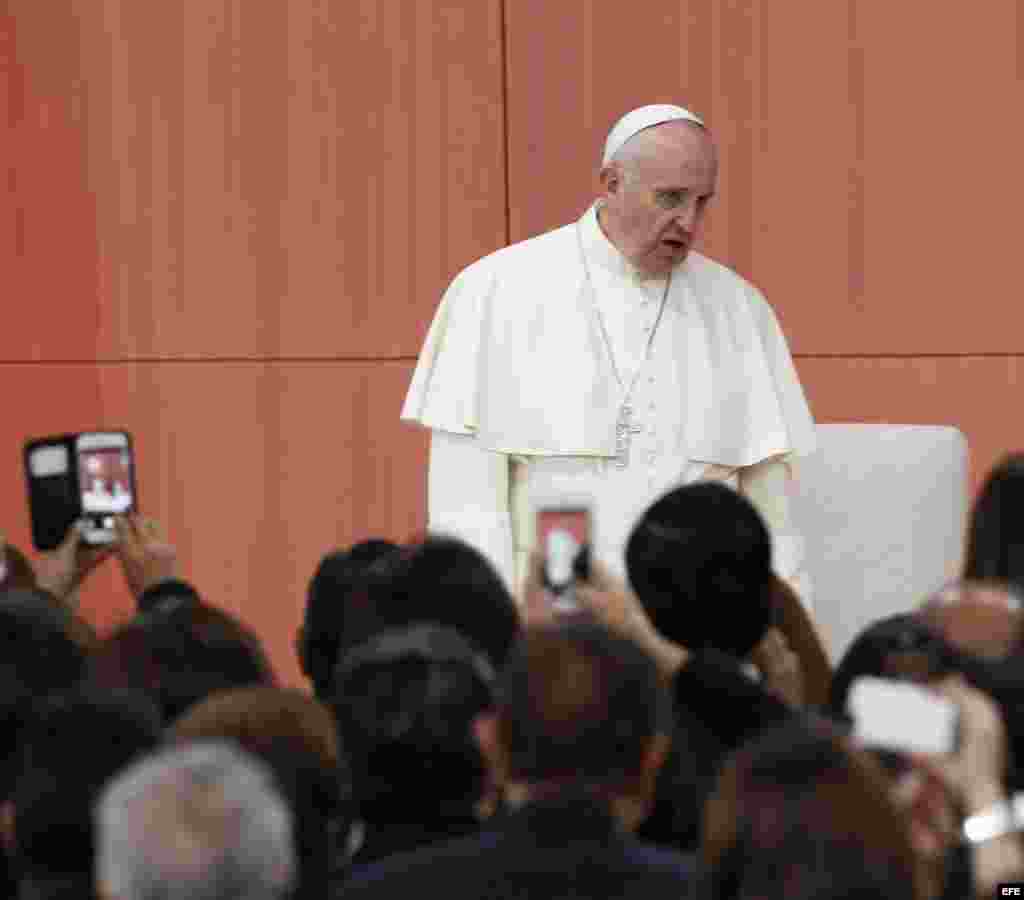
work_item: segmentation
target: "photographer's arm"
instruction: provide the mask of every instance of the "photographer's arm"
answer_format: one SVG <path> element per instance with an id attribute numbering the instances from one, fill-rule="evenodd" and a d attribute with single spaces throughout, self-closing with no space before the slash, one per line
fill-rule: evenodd
<path id="1" fill-rule="evenodd" d="M 510 591 L 515 591 L 515 571 L 511 517 L 509 505 L 509 456 L 481 449 L 473 436 L 433 430 L 431 434 L 430 457 L 428 475 L 428 530 L 459 537 L 482 552 L 497 569 Z"/>
<path id="2" fill-rule="evenodd" d="M 79 604 L 79 589 L 87 578 L 112 552 L 110 547 L 90 547 L 83 543 L 83 524 L 75 521 L 69 529 L 61 545 L 51 551 L 41 555 L 34 566 L 37 584 L 49 593 L 74 614 Z"/>
<path id="3" fill-rule="evenodd" d="M 754 505 L 765 521 L 771 531 L 773 550 L 773 567 L 778 575 L 793 587 L 807 609 L 811 609 L 811 586 L 804 564 L 804 539 L 793 523 L 789 493 L 792 477 L 789 464 L 781 457 L 774 457 L 739 470 L 739 490 Z"/>

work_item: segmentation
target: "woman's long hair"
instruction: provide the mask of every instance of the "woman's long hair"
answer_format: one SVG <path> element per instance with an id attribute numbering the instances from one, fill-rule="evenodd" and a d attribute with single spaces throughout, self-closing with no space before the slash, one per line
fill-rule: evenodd
<path id="1" fill-rule="evenodd" d="M 989 474 L 974 503 L 968 530 L 964 578 L 975 580 L 996 579 L 1006 581 L 1018 589 L 1024 590 L 1024 496 L 1024 453 L 1007 455 Z"/>

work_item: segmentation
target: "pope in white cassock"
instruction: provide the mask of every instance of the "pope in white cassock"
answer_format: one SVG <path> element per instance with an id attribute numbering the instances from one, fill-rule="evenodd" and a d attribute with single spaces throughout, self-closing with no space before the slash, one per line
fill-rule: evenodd
<path id="1" fill-rule="evenodd" d="M 775 568 L 809 604 L 809 586 L 802 570 L 803 544 L 791 520 L 788 493 L 793 458 L 814 450 L 814 425 L 777 318 L 760 292 L 737 274 L 692 249 L 718 178 L 714 140 L 699 118 L 681 107 L 655 104 L 629 112 L 609 132 L 601 167 L 599 197 L 577 222 L 491 253 L 462 271 L 447 289 L 429 331 L 401 415 L 432 430 L 428 484 L 429 530 L 457 535 L 486 553 L 512 588 L 519 588 L 534 539 L 533 502 L 561 495 L 593 498 L 594 554 L 619 576 L 624 576 L 624 544 L 636 519 L 659 496 L 678 485 L 709 478 L 724 480 L 748 496 L 772 529 Z"/>

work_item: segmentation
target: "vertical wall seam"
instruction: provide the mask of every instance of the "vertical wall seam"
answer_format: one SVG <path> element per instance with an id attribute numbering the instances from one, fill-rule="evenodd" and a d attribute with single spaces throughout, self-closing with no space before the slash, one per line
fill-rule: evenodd
<path id="1" fill-rule="evenodd" d="M 501 95 L 503 135 L 502 146 L 503 155 L 502 164 L 505 196 L 504 201 L 505 236 L 504 242 L 507 246 L 511 241 L 512 228 L 511 217 L 511 183 L 510 162 L 511 158 L 510 143 L 509 84 L 510 79 L 508 49 L 508 39 L 507 0 L 498 0 L 499 4 L 501 36 L 500 42 L 501 56 Z"/>
<path id="2" fill-rule="evenodd" d="M 853 118 L 854 158 L 849 170 L 849 180 L 847 226 L 848 254 L 848 300 L 854 308 L 863 311 L 866 301 L 866 255 L 865 170 L 866 161 L 865 128 L 866 62 L 862 40 L 861 26 L 857 0 L 848 0 L 848 105 Z"/>

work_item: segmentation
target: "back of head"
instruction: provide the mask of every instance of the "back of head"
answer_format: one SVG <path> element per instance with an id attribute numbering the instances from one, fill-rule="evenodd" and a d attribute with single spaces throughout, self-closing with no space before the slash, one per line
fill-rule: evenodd
<path id="1" fill-rule="evenodd" d="M 21 877 L 37 883 L 90 878 L 93 868 L 92 804 L 105 782 L 134 758 L 154 748 L 161 738 L 159 711 L 144 694 L 129 691 L 111 692 L 83 686 L 70 692 L 52 696 L 35 707 L 31 722 L 25 727 L 19 753 L 18 778 L 11 798 L 15 809 L 13 858 Z"/>
<path id="2" fill-rule="evenodd" d="M 6 543 L 0 537 L 0 593 L 14 590 L 31 592 L 58 610 L 67 620 L 67 629 L 71 638 L 87 653 L 92 651 L 98 643 L 98 637 L 93 627 L 87 620 L 68 610 L 60 600 L 40 585 L 31 563 L 21 550 L 14 545 Z"/>
<path id="3" fill-rule="evenodd" d="M 515 646 L 498 681 L 498 733 L 508 759 L 512 780 L 528 782 L 572 782 L 602 785 L 614 790 L 641 772 L 653 737 L 671 733 L 671 709 L 667 692 L 652 661 L 639 647 L 593 623 L 575 623 L 557 627 L 528 630 Z"/>
<path id="4" fill-rule="evenodd" d="M 918 896 L 915 880 L 915 862 L 906 822 L 890 800 L 886 776 L 877 762 L 865 752 L 854 750 L 826 724 L 791 723 L 766 732 L 731 756 L 705 809 L 704 835 L 701 852 L 708 876 L 704 896 L 711 900 L 820 900 L 824 898 L 911 898 Z"/>
<path id="5" fill-rule="evenodd" d="M 99 641 L 96 631 L 87 620 L 67 609 L 61 600 L 40 585 L 32 565 L 26 556 L 13 544 L 4 544 L 0 537 L 0 593 L 14 590 L 30 592 L 56 609 L 67 621 L 66 627 L 72 640 L 81 647 L 84 652 L 89 653 L 98 645 Z"/>
<path id="6" fill-rule="evenodd" d="M 519 617 L 515 602 L 495 568 L 479 551 L 457 538 L 441 536 L 432 536 L 406 550 L 404 565 L 390 592 L 381 597 L 376 611 L 386 627 L 400 627 L 416 622 L 426 622 L 454 628 L 485 653 L 495 667 L 500 667 L 519 631 Z"/>
<path id="7" fill-rule="evenodd" d="M 85 665 L 84 653 L 69 635 L 69 615 L 55 607 L 42 592 L 16 589 L 0 592 L 0 800 L 9 796 L 16 772 L 16 752 L 21 730 L 28 721 L 35 702 L 55 692 L 68 689 L 81 680 Z"/>
<path id="8" fill-rule="evenodd" d="M 119 900 L 235 900 L 277 900 L 287 895 L 294 873 L 290 813 L 268 769 L 254 758 L 229 744 L 198 743 L 163 751 L 127 769 L 105 789 L 97 806 L 97 882 L 104 895 Z"/>
<path id="9" fill-rule="evenodd" d="M 339 663 L 335 678 L 336 692 L 331 703 L 352 770 L 353 788 L 362 819 L 372 823 L 431 822 L 471 817 L 484 789 L 485 767 L 473 735 L 473 719 L 492 705 L 493 670 L 485 656 L 454 629 L 422 624 L 384 631 L 346 653 Z"/>
<path id="10" fill-rule="evenodd" d="M 181 598 L 176 598 L 136 617 L 121 627 L 103 642 L 90 661 L 90 677 L 98 684 L 108 686 L 136 686 L 146 691 L 159 705 L 166 723 L 171 722 L 194 703 L 220 690 L 253 685 L 270 685 L 274 683 L 273 673 L 258 637 L 231 615 L 210 605 Z"/>
<path id="11" fill-rule="evenodd" d="M 1003 579 L 1024 590 L 1024 528 L 1018 511 L 1024 507 L 1024 454 L 1013 454 L 1007 456 L 990 472 L 975 501 L 969 521 L 964 579 Z"/>
<path id="12" fill-rule="evenodd" d="M 346 550 L 333 551 L 323 558 L 308 586 L 299 656 L 302 671 L 312 681 L 316 695 L 323 700 L 331 694 L 331 677 L 347 632 L 361 630 L 368 583 L 382 574 L 383 570 L 375 564 L 398 558 L 401 549 L 390 541 L 374 539 L 361 542 Z"/>
<path id="13" fill-rule="evenodd" d="M 293 813 L 298 871 L 296 897 L 321 896 L 335 852 L 348 833 L 352 816 L 345 763 L 339 758 L 335 724 L 330 711 L 322 703 L 300 691 L 267 687 L 251 687 L 219 692 L 194 705 L 174 723 L 169 735 L 180 743 L 219 739 L 233 741 L 269 766 Z"/>
<path id="14" fill-rule="evenodd" d="M 628 539 L 625 556 L 629 580 L 657 630 L 668 639 L 694 650 L 710 647 L 744 658 L 759 642 L 773 620 L 771 550 L 770 532 L 754 506 L 737 492 L 718 482 L 703 482 L 677 488 L 656 501 L 640 518 Z"/>

